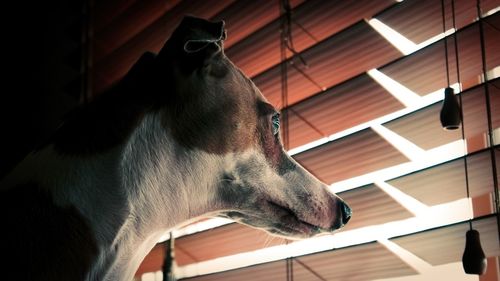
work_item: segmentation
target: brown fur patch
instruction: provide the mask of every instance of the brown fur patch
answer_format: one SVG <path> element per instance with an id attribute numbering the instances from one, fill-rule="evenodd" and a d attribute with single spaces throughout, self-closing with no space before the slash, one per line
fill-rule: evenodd
<path id="1" fill-rule="evenodd" d="M 175 140 L 182 145 L 188 148 L 197 148 L 211 153 L 220 154 L 245 150 L 256 143 L 257 104 L 258 96 L 253 84 L 223 55 L 213 57 L 210 64 L 187 75 L 186 81 L 180 82 L 175 93 L 174 102 L 167 103 L 164 113 L 165 126 L 170 130 Z"/>
<path id="2" fill-rule="evenodd" d="M 34 184 L 27 184 L 22 186 L 18 186 L 7 191 L 2 191 L 0 195 L 0 214 L 3 228 L 0 240 L 1 250 L 4 259 L 3 276 L 10 276 L 14 280 L 83 280 L 97 254 L 97 246 L 87 222 L 74 207 L 62 208 L 54 205 L 51 196 Z"/>

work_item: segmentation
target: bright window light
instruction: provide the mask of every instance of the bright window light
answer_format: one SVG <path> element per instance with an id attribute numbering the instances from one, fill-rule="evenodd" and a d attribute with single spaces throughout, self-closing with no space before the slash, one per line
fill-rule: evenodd
<path id="1" fill-rule="evenodd" d="M 500 11 L 500 6 L 493 8 L 492 10 L 488 11 L 485 13 L 484 13 L 483 17 L 486 17 L 496 13 L 496 12 Z"/>
<path id="2" fill-rule="evenodd" d="M 381 35 L 389 42 L 395 47 L 399 50 L 405 55 L 411 54 L 418 49 L 418 46 L 413 42 L 402 35 L 384 23 L 377 19 L 373 18 L 373 19 L 368 20 L 368 23 Z"/>
<path id="3" fill-rule="evenodd" d="M 407 264 L 420 273 L 428 272 L 432 269 L 432 265 L 428 263 L 424 260 L 415 255 L 411 252 L 403 248 L 397 244 L 393 242 L 386 239 L 382 239 L 377 241 L 385 246 L 385 247 L 396 255 Z"/>
<path id="4" fill-rule="evenodd" d="M 500 128 L 495 128 L 497 129 L 494 129 L 492 134 L 493 138 L 493 145 L 499 145 L 500 143 Z"/>
<path id="5" fill-rule="evenodd" d="M 406 107 L 411 107 L 417 105 L 421 103 L 421 97 L 417 94 L 393 79 L 376 69 L 371 69 L 366 73 L 371 77 L 397 99 Z"/>
<path id="6" fill-rule="evenodd" d="M 349 190 L 376 182 L 381 181 L 386 181 L 420 170 L 452 160 L 456 159 L 465 155 L 465 146 L 463 140 L 459 140 L 425 151 L 425 154 L 417 161 L 413 161 L 400 164 L 351 178 L 330 184 L 330 192 L 337 193 Z"/>
<path id="7" fill-rule="evenodd" d="M 453 28 L 446 30 L 446 32 L 438 34 L 424 41 L 417 45 L 417 50 L 421 49 L 438 41 L 454 33 L 455 33 L 456 30 Z"/>
<path id="8" fill-rule="evenodd" d="M 488 71 L 487 72 L 487 77 L 489 81 L 490 81 L 499 77 L 500 77 L 500 66 L 498 66 Z M 482 74 L 481 76 L 481 81 L 484 82 L 485 80 Z"/>
<path id="9" fill-rule="evenodd" d="M 401 51 L 404 55 L 408 55 L 433 43 L 440 40 L 445 37 L 454 33 L 456 29 L 452 28 L 443 33 L 438 34 L 418 44 L 415 43 L 398 32 L 379 20 L 375 18 L 368 20 L 368 23 L 382 36 L 390 43 L 396 48 Z"/>
<path id="10" fill-rule="evenodd" d="M 188 235 L 218 227 L 228 224 L 235 222 L 229 219 L 221 218 L 211 218 L 200 222 L 190 224 L 184 227 L 180 227 L 172 231 L 174 238 L 177 238 L 183 236 Z M 170 239 L 170 231 L 162 236 L 158 242 L 159 243 L 163 242 Z"/>
<path id="11" fill-rule="evenodd" d="M 290 155 L 294 155 L 305 151 L 321 145 L 327 143 L 329 140 L 329 138 L 322 138 L 320 139 L 319 139 L 301 146 L 294 148 L 288 151 L 289 156 Z"/>
<path id="12" fill-rule="evenodd" d="M 386 182 L 382 181 L 378 181 L 374 184 L 385 192 L 415 216 L 422 216 L 429 212 L 429 207 L 416 199 L 414 197 L 410 196 L 402 191 Z"/>
<path id="13" fill-rule="evenodd" d="M 155 272 L 151 272 L 145 273 L 141 276 L 140 281 L 163 281 L 163 272 L 161 271 L 157 271 Z"/>
<path id="14" fill-rule="evenodd" d="M 463 270 L 462 262 L 455 262 L 442 265 L 433 266 L 426 271 L 418 275 L 413 275 L 382 279 L 377 279 L 372 281 L 417 281 L 440 280 L 466 281 L 480 281 L 479 275 L 473 275 L 465 274 Z"/>
<path id="15" fill-rule="evenodd" d="M 412 161 L 417 161 L 425 155 L 425 150 L 416 145 L 405 138 L 380 124 L 375 124 L 370 127 L 377 133 L 377 134 L 383 138 L 399 151 Z"/>

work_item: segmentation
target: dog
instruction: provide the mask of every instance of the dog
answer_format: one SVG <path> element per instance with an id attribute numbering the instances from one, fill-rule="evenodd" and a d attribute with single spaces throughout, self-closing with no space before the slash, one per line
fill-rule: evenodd
<path id="1" fill-rule="evenodd" d="M 279 113 L 264 97 L 259 90 L 224 54 L 223 43 L 226 36 L 223 22 L 213 22 L 189 16 L 184 18 L 158 54 L 145 53 L 122 80 L 87 105 L 81 107 L 59 128 L 49 142 L 26 157 L 1 183 L 2 252 L 7 263 L 2 274 L 21 280 L 131 280 L 142 260 L 167 230 L 202 216 L 222 216 L 282 237 L 301 239 L 333 231 L 348 223 L 352 211 L 343 200 L 328 191 L 327 187 L 287 155 L 280 140 Z"/>

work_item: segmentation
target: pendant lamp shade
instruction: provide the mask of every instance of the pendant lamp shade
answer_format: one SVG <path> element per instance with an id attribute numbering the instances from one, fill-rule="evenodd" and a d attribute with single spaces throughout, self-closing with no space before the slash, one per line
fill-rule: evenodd
<path id="1" fill-rule="evenodd" d="M 481 246 L 479 231 L 472 229 L 466 232 L 466 244 L 462 259 L 462 262 L 464 270 L 467 274 L 472 274 L 481 275 L 485 273 L 487 268 L 487 260 Z"/>
<path id="2" fill-rule="evenodd" d="M 454 89 L 450 87 L 445 88 L 444 98 L 440 115 L 440 119 L 442 126 L 445 130 L 455 130 L 459 128 L 461 123 L 460 110 L 460 106 L 454 93 Z"/>

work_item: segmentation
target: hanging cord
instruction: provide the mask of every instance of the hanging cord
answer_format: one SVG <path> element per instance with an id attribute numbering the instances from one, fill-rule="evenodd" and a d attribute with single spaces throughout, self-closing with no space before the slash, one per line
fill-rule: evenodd
<path id="1" fill-rule="evenodd" d="M 293 42 L 292 29 L 292 23 L 298 26 L 307 35 L 313 40 L 317 43 L 319 40 L 315 37 L 301 25 L 293 19 L 292 14 L 292 10 L 288 0 L 280 0 L 280 4 L 282 9 L 281 20 L 281 31 L 283 48 L 285 49 L 284 54 L 282 52 L 282 61 L 286 61 L 298 72 L 305 78 L 319 89 L 319 91 L 325 91 L 326 87 L 322 86 L 309 75 L 294 62 L 294 58 L 298 58 L 305 69 L 309 69 L 309 65 L 300 52 L 297 51 L 295 47 Z M 286 54 L 286 49 L 292 53 L 292 57 L 289 59 L 287 59 Z"/>
<path id="2" fill-rule="evenodd" d="M 286 18 L 286 22 L 284 26 L 285 41 L 285 45 L 286 49 L 293 53 L 293 57 L 289 61 L 290 65 L 308 80 L 313 84 L 321 91 L 325 91 L 327 89 L 323 86 L 322 86 L 317 82 L 310 76 L 301 69 L 294 63 L 293 58 L 296 57 L 298 58 L 305 69 L 309 69 L 309 65 L 302 55 L 302 54 L 297 51 L 295 47 L 293 42 L 292 29 L 292 23 L 294 23 L 300 27 L 307 35 L 317 42 L 319 41 L 300 24 L 293 20 L 292 15 L 292 10 L 288 0 L 283 0 L 283 7 L 285 14 Z"/>
<path id="3" fill-rule="evenodd" d="M 295 64 L 293 59 L 297 57 L 305 69 L 310 68 L 307 62 L 303 57 L 295 48 L 293 41 L 292 30 L 292 23 L 294 23 L 300 27 L 307 35 L 317 42 L 317 39 L 300 24 L 293 20 L 292 15 L 292 11 L 289 0 L 280 0 L 280 13 L 281 17 L 280 26 L 280 39 L 281 63 L 280 67 L 281 73 L 281 86 L 282 92 L 281 96 L 282 104 L 282 112 L 281 116 L 283 132 L 283 142 L 285 149 L 289 149 L 289 121 L 288 108 L 289 104 L 288 99 L 288 64 L 305 78 L 319 89 L 319 91 L 325 91 L 326 87 L 322 86 L 317 82 L 301 68 Z M 287 56 L 287 51 L 292 52 L 292 56 L 289 60 Z"/>
<path id="4" fill-rule="evenodd" d="M 283 142 L 285 149 L 289 149 L 288 114 L 288 74 L 286 52 L 288 44 L 288 38 L 290 26 L 289 21 L 291 16 L 290 11 L 288 0 L 280 0 L 281 13 L 280 40 L 280 47 L 281 63 L 280 67 L 281 75 L 281 91 L 282 108 L 285 109 L 281 111 Z"/>
<path id="5" fill-rule="evenodd" d="M 447 84 L 448 88 L 450 86 L 449 67 L 448 52 L 448 48 L 447 39 L 448 38 L 444 37 L 444 42 L 445 60 L 446 72 Z M 443 34 L 447 33 L 446 32 L 446 26 L 445 7 L 444 0 L 441 0 L 442 18 L 442 24 Z"/>
<path id="6" fill-rule="evenodd" d="M 460 74 L 459 59 L 458 48 L 457 33 L 458 33 L 456 25 L 455 8 L 455 0 L 451 0 L 452 18 L 452 22 L 454 31 L 453 36 L 455 52 L 456 68 L 457 82 L 459 90 L 459 93 L 463 93 L 462 92 L 462 88 Z M 461 109 L 461 113 L 462 123 L 463 121 L 462 98 L 461 94 L 459 96 Z M 464 126 L 462 126 L 462 136 L 464 139 Z"/>
<path id="7" fill-rule="evenodd" d="M 494 148 L 493 130 L 492 123 L 492 114 L 491 109 L 490 96 L 488 84 L 488 78 L 486 60 L 485 43 L 483 20 L 481 11 L 480 0 L 477 0 L 476 3 L 478 20 L 479 22 L 479 30 L 481 50 L 482 68 L 483 75 L 484 79 L 483 85 L 484 85 L 486 108 L 487 117 L 488 125 L 488 135 L 491 164 L 492 168 L 495 208 L 497 220 L 497 229 L 500 230 L 500 209 L 498 185 L 497 172 L 496 160 L 496 156 Z M 500 231 L 498 231 L 499 240 L 500 238 Z"/>
<path id="8" fill-rule="evenodd" d="M 456 26 L 455 7 L 455 0 L 451 1 L 452 16 L 452 20 L 454 31 L 453 35 L 455 54 L 456 68 L 457 82 L 459 90 L 458 96 L 459 100 L 460 108 L 460 116 L 462 124 L 461 129 L 461 133 L 463 141 L 464 147 L 464 152 L 465 154 L 463 158 L 465 175 L 465 181 L 467 196 L 467 198 L 470 198 L 469 176 L 468 169 L 468 160 L 467 156 L 468 152 L 466 139 L 465 134 L 465 122 L 463 110 L 463 103 L 462 90 L 460 76 L 460 64 L 458 50 L 457 30 Z M 469 221 L 469 229 L 472 230 L 472 217 Z M 447 40 L 446 36 L 444 40 Z"/>
<path id="9" fill-rule="evenodd" d="M 314 84 L 318 84 L 310 77 L 296 66 L 291 59 L 287 59 L 286 51 L 291 51 L 294 57 L 298 57 L 302 64 L 308 69 L 308 64 L 299 52 L 295 49 L 292 37 L 292 12 L 289 0 L 280 0 L 281 18 L 281 38 L 280 52 L 281 58 L 281 83 L 282 93 L 281 97 L 282 101 L 282 108 L 284 109 L 281 114 L 282 122 L 283 142 L 285 149 L 289 149 L 289 130 L 288 99 L 288 63 Z"/>
<path id="10" fill-rule="evenodd" d="M 164 243 L 165 250 L 165 254 L 163 268 L 162 267 L 163 275 L 163 281 L 175 281 L 176 279 L 174 275 L 175 253 L 174 247 L 175 239 L 172 232 L 170 232 L 170 239 Z"/>
<path id="11" fill-rule="evenodd" d="M 309 67 L 306 61 L 298 51 L 296 51 L 293 41 L 292 30 L 292 10 L 290 5 L 289 0 L 284 0 L 282 1 L 283 11 L 285 16 L 285 20 L 286 22 L 284 26 L 285 28 L 283 33 L 285 34 L 285 45 L 288 50 L 292 52 L 294 56 L 298 57 L 302 64 L 307 68 Z"/>
<path id="12" fill-rule="evenodd" d="M 293 259 L 294 258 L 290 257 L 286 259 L 286 280 L 289 281 L 293 281 Z"/>
<path id="13" fill-rule="evenodd" d="M 289 257 L 285 259 L 286 279 L 286 281 L 293 281 L 293 257 Z M 287 245 L 289 244 L 289 240 L 285 240 L 285 245 Z"/>

